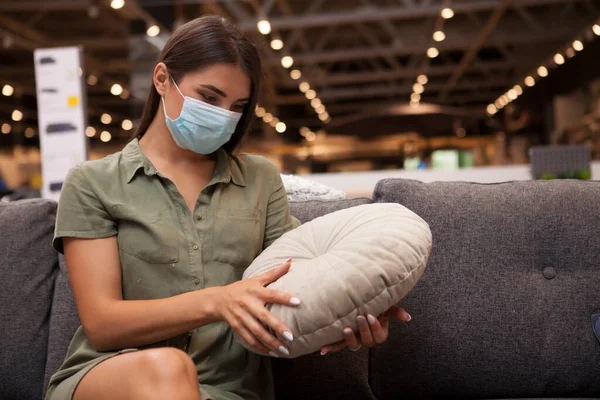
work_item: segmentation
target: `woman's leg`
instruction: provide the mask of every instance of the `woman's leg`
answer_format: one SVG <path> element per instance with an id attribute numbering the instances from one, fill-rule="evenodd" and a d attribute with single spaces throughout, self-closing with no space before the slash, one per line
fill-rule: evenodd
<path id="1" fill-rule="evenodd" d="M 102 362 L 87 373 L 78 386 L 73 397 L 74 400 L 133 400 L 137 399 L 150 400 L 155 399 L 200 400 L 200 395 L 196 369 L 190 357 L 184 352 L 174 348 L 157 348 L 137 352 L 121 354 Z"/>

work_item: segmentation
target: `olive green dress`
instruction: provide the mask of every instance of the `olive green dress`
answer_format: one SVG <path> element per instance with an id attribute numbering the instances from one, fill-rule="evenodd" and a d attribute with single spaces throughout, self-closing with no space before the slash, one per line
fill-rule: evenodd
<path id="1" fill-rule="evenodd" d="M 159 173 L 141 151 L 137 140 L 133 140 L 120 152 L 99 160 L 86 162 L 70 171 L 64 183 L 59 203 L 54 244 L 55 248 L 62 252 L 62 237 L 97 238 L 117 236 L 122 277 L 122 292 L 124 300 L 159 299 L 209 287 L 226 285 L 241 279 L 244 270 L 259 253 L 283 234 L 299 225 L 298 221 L 291 217 L 285 191 L 277 167 L 262 157 L 247 155 L 234 156 L 222 150 L 216 153 L 216 165 L 213 179 L 201 193 L 192 214 L 174 184 Z M 76 331 L 63 364 L 51 378 L 46 400 L 70 400 L 78 384 L 85 374 L 100 362 L 119 354 L 152 347 L 171 346 L 187 352 L 195 363 L 203 400 L 266 400 L 274 398 L 270 361 L 246 350 L 234 340 L 230 327 L 224 321 L 204 326 L 165 341 L 148 346 L 111 352 L 98 352 L 91 345 L 81 327 Z"/>

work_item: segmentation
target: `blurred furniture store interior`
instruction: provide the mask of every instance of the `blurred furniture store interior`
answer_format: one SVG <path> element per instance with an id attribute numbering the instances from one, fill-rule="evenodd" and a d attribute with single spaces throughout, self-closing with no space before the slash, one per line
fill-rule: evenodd
<path id="1" fill-rule="evenodd" d="M 401 177 L 423 181 L 459 181 L 492 182 L 535 179 L 600 179 L 600 0 L 228 0 L 0 0 L 0 188 L 4 195 L 39 196 L 51 182 L 44 178 L 45 169 L 72 167 L 83 147 L 86 159 L 97 159 L 122 149 L 131 139 L 142 112 L 158 56 L 172 31 L 188 21 L 208 13 L 224 16 L 244 31 L 261 52 L 265 77 L 251 129 L 241 151 L 264 155 L 276 163 L 284 175 L 297 175 L 352 196 L 370 195 L 376 182 L 386 177 Z M 53 133 L 76 132 L 79 139 L 52 149 Z M 77 149 L 67 149 L 72 142 Z"/>

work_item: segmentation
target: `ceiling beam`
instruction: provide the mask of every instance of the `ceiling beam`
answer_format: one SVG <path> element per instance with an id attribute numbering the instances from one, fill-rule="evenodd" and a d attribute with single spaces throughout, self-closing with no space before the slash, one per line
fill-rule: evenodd
<path id="1" fill-rule="evenodd" d="M 466 70 L 476 57 L 479 51 L 484 45 L 502 17 L 512 0 L 504 0 L 494 11 L 486 24 L 468 50 L 463 56 L 458 66 L 452 74 L 447 84 L 441 92 L 440 97 L 441 101 L 445 100 L 450 90 L 455 87 L 457 83 L 463 75 Z"/>
<path id="2" fill-rule="evenodd" d="M 437 16 L 440 11 L 439 5 L 431 5 L 424 3 L 420 5 L 413 4 L 407 6 L 382 8 L 371 6 L 360 7 L 352 10 L 275 18 L 270 18 L 270 24 L 274 30 L 304 29 L 308 28 L 347 24 L 374 22 L 385 20 L 402 20 L 426 18 Z M 503 0 L 471 0 L 464 2 L 457 2 L 451 6 L 456 14 L 492 11 L 502 4 Z M 527 7 L 580 2 L 585 0 L 512 0 L 515 6 Z M 246 30 L 255 30 L 257 18 L 244 20 L 239 23 L 240 27 Z"/>
<path id="3" fill-rule="evenodd" d="M 323 77 L 311 79 L 310 83 L 314 87 L 379 82 L 398 79 L 408 78 L 412 79 L 420 73 L 425 73 L 429 78 L 433 77 L 450 75 L 458 66 L 454 63 L 453 65 L 435 66 L 430 67 L 425 70 L 418 68 L 406 68 L 398 70 L 384 71 L 371 71 L 329 74 Z M 472 69 L 484 69 L 488 71 L 499 70 L 505 71 L 513 68 L 517 65 L 511 61 L 493 61 L 487 62 L 479 61 L 474 63 L 469 67 Z M 298 85 L 297 81 L 289 80 L 285 82 L 279 82 L 280 85 L 291 88 Z M 0 75 L 2 70 L 0 67 Z"/>
<path id="4" fill-rule="evenodd" d="M 27 12 L 50 11 L 61 11 L 84 10 L 90 8 L 94 3 L 90 0 L 51 0 L 53 1 L 45 0 L 20 0 L 16 1 L 5 1 L 0 4 L 0 12 Z"/>
<path id="5" fill-rule="evenodd" d="M 424 54 L 428 47 L 426 42 L 418 45 L 413 44 L 399 47 L 395 46 L 369 47 L 346 49 L 295 55 L 294 60 L 299 64 L 310 64 L 356 60 L 366 58 L 373 58 L 389 56 L 393 55 L 398 56 L 417 55 Z M 531 44 L 556 40 L 562 40 L 571 36 L 574 31 L 563 28 L 558 30 L 548 31 L 544 33 L 521 35 L 520 32 L 510 34 L 491 38 L 484 44 L 490 47 L 509 46 Z M 451 38 L 450 37 L 443 42 L 438 44 L 437 47 L 441 52 L 460 50 L 465 50 L 470 48 L 473 41 L 457 37 Z"/>
<path id="6" fill-rule="evenodd" d="M 405 85 L 394 87 L 387 85 L 375 85 L 370 87 L 360 88 L 339 88 L 323 90 L 319 94 L 319 98 L 324 101 L 328 101 L 340 99 L 351 99 L 405 94 L 407 95 L 412 92 L 412 85 Z M 456 90 L 473 90 L 486 89 L 492 87 L 500 87 L 504 88 L 514 84 L 514 80 L 510 78 L 496 78 L 494 79 L 487 79 L 482 81 L 466 82 L 462 82 L 455 87 Z M 276 99 L 277 104 L 293 104 L 306 103 L 306 99 L 304 95 L 300 94 L 298 95 L 288 95 L 278 96 Z M 445 84 L 439 84 L 429 83 L 426 88 L 426 94 L 440 91 L 445 88 Z"/>

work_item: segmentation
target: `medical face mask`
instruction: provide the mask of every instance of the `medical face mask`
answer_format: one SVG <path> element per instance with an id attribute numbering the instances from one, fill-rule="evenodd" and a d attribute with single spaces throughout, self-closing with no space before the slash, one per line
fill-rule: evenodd
<path id="1" fill-rule="evenodd" d="M 184 99 L 183 106 L 179 117 L 173 120 L 167 115 L 164 98 L 161 98 L 167 126 L 176 144 L 181 147 L 199 154 L 212 154 L 220 148 L 230 140 L 242 115 L 241 113 L 232 112 L 209 104 L 182 94 L 174 80 L 173 82 L 178 92 Z"/>

